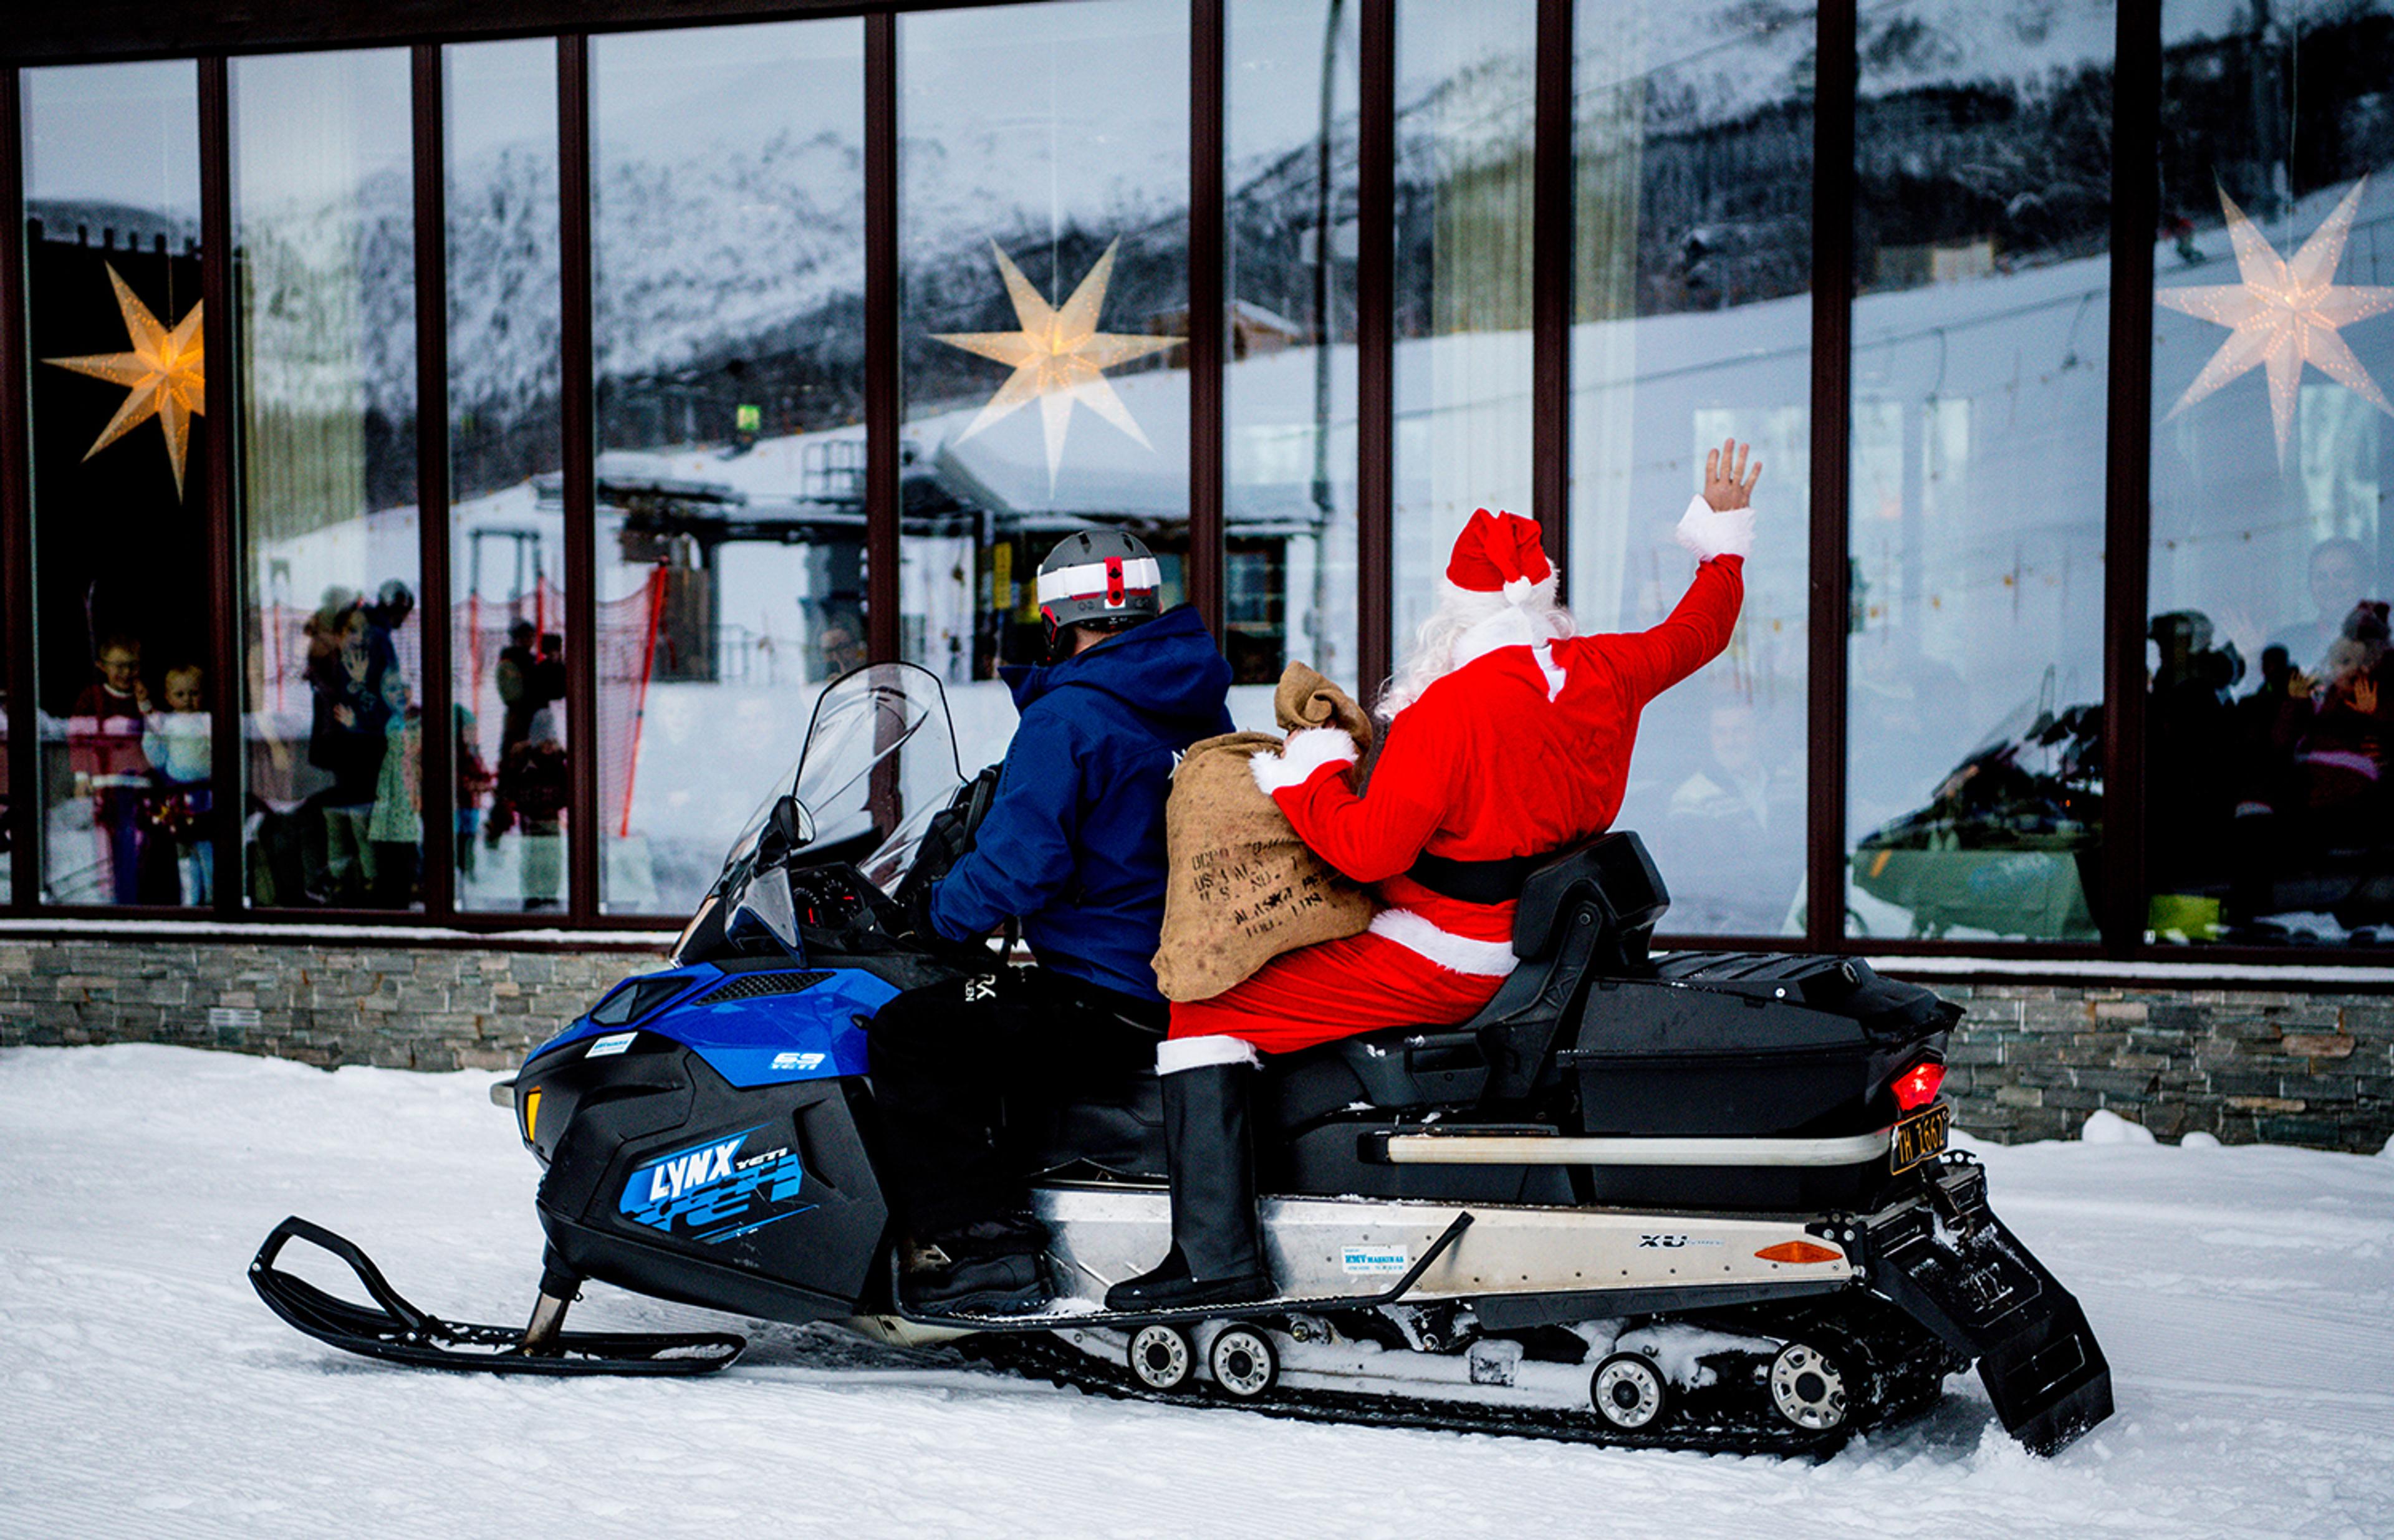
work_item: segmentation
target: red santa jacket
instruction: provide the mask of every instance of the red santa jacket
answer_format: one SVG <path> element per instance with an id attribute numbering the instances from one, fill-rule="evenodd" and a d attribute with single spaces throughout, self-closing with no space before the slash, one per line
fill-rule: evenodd
<path id="1" fill-rule="evenodd" d="M 1550 853 L 1606 830 L 1619 812 L 1640 715 L 1645 704 L 1719 654 L 1728 643 L 1743 602 L 1742 558 L 1728 555 L 1701 564 L 1687 594 L 1664 622 L 1645 632 L 1589 636 L 1555 641 L 1549 651 L 1562 682 L 1550 700 L 1550 679 L 1530 646 L 1500 647 L 1438 679 L 1395 718 L 1364 794 L 1350 791 L 1340 761 L 1326 760 L 1298 783 L 1274 789 L 1274 797 L 1305 842 L 1348 876 L 1376 885 L 1383 905 L 1414 913 L 1451 937 L 1480 943 L 1510 942 L 1515 903 L 1476 904 L 1439 895 L 1403 875 L 1422 852 L 1463 862 Z"/>

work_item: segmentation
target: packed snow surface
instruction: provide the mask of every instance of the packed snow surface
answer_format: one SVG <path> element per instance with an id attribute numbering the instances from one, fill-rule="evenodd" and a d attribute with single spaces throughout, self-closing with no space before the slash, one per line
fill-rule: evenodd
<path id="1" fill-rule="evenodd" d="M 0 1536 L 45 1536 L 978 1535 L 1756 1535 L 1830 1532 L 1886 1536 L 2386 1536 L 2394 1494 L 2394 1161 L 2286 1149 L 2071 1143 L 1985 1150 L 1996 1208 L 2079 1296 L 2114 1366 L 2118 1415 L 2051 1462 L 2031 1457 L 2000 1431 L 1974 1378 L 1953 1380 L 1939 1411 L 1819 1463 L 1595 1449 L 1519 1440 L 1287 1423 L 1237 1411 L 1115 1403 L 974 1368 L 947 1354 L 873 1348 L 830 1327 L 752 1326 L 749 1357 L 711 1380 L 522 1382 L 410 1371 L 342 1354 L 289 1330 L 253 1296 L 243 1269 L 270 1225 L 295 1211 L 350 1234 L 422 1305 L 457 1319 L 520 1321 L 536 1278 L 535 1168 L 486 1094 L 493 1075 L 338 1071 L 158 1046 L 0 1052 L 0 1165 L 8 1191 L 0 1276 Z M 587 1328 L 722 1323 L 594 1285 L 575 1322 Z"/>

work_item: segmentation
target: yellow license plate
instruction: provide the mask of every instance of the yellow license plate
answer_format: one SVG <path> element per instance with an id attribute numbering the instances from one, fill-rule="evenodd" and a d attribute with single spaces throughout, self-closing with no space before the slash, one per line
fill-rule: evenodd
<path id="1" fill-rule="evenodd" d="M 1940 1103 L 1900 1121 L 1893 1130 L 1891 1152 L 1891 1171 L 1900 1173 L 1945 1150 L 1948 1144 L 1951 1116 L 1951 1106 Z"/>

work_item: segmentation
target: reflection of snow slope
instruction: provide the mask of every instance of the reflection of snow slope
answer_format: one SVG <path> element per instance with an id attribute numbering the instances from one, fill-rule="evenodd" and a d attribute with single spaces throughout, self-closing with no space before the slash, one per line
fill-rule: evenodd
<path id="1" fill-rule="evenodd" d="M 1365 1537 L 1392 1533 L 1578 1535 L 1599 1512 L 1607 1533 L 1742 1536 L 1790 1533 L 1789 1515 L 1846 1513 L 1884 1540 L 2381 1534 L 2394 1494 L 2394 1162 L 2296 1150 L 2067 1144 L 1984 1149 L 1997 1209 L 2081 1298 L 2114 1368 L 2119 1414 L 2053 1462 L 2034 1460 L 2001 1433 L 1975 1380 L 1955 1380 L 1934 1414 L 1818 1463 L 1620 1452 L 1519 1441 L 1288 1423 L 1226 1409 L 1121 1404 L 976 1369 L 956 1354 L 873 1349 L 828 1327 L 758 1326 L 592 1286 L 575 1319 L 587 1329 L 739 1329 L 753 1339 L 747 1360 L 720 1377 L 690 1383 L 449 1379 L 347 1357 L 293 1333 L 255 1300 L 241 1276 L 257 1238 L 294 1208 L 355 1237 L 420 1304 L 451 1316 L 512 1321 L 535 1281 L 542 1238 L 529 1202 L 538 1172 L 485 1090 L 493 1076 L 305 1067 L 178 1049 L 135 1046 L 0 1053 L 0 1164 L 21 1174 L 0 1253 L 0 1433 L 20 1454 L 0 1468 L 10 1527 L 27 1534 L 319 1535 L 328 1527 L 394 1536 L 711 1536 L 832 1513 L 845 1536 L 1013 1533 L 1033 1514 L 1042 1533 L 1251 1535 L 1262 1512 L 1276 1533 Z M 1241 1500 L 1217 1513 L 1187 1504 L 1190 1470 L 1236 1470 Z M 452 1010 L 491 1013 L 488 993 L 453 986 Z"/>

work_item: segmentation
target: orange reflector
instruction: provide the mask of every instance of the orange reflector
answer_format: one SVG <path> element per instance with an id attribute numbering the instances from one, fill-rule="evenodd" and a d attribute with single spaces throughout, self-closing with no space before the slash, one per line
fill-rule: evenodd
<path id="1" fill-rule="evenodd" d="M 535 1087 L 527 1094 L 524 1103 L 524 1139 L 527 1143 L 534 1143 L 537 1115 L 542 1092 Z"/>
<path id="2" fill-rule="evenodd" d="M 1758 1251 L 1755 1254 L 1759 1259 L 1790 1264 L 1810 1264 L 1842 1260 L 1843 1253 L 1835 1249 L 1803 1241 L 1796 1241 L 1777 1244 Z"/>

